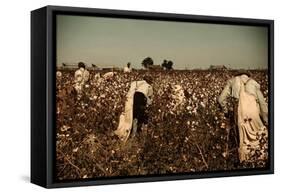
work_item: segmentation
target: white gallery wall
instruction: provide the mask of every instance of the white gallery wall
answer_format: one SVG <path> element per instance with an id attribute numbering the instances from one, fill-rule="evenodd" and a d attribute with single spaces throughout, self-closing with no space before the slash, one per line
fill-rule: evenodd
<path id="1" fill-rule="evenodd" d="M 256 1 L 234 0 L 229 1 L 221 0 L 172 0 L 168 1 L 160 0 L 142 0 L 138 1 L 128 0 L 82 0 L 78 1 L 56 0 L 31 0 L 19 1 L 11 0 L 7 1 L 3 0 L 1 4 L 0 52 L 0 79 L 1 83 L 0 104 L 0 177 L 0 193 L 98 193 L 182 193 L 236 193 L 249 193 L 253 194 L 278 192 L 280 189 L 280 182 L 281 178 L 280 171 L 281 162 L 280 157 L 280 126 L 281 104 L 279 100 L 281 97 L 280 87 L 281 81 L 281 69 L 280 65 L 281 61 L 281 39 L 280 41 L 281 28 L 280 23 L 281 19 L 280 4 L 278 0 Z M 116 9 L 161 12 L 204 15 L 239 17 L 250 18 L 271 19 L 275 20 L 275 175 L 266 175 L 223 178 L 204 179 L 164 182 L 131 184 L 91 187 L 60 189 L 47 190 L 29 183 L 30 161 L 30 11 L 46 5 L 58 5 Z"/>

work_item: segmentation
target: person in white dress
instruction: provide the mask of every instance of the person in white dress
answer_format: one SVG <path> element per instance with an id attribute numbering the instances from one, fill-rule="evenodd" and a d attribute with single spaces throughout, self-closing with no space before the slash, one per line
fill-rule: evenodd
<path id="1" fill-rule="evenodd" d="M 127 66 L 124 67 L 124 73 L 129 73 L 133 70 L 131 68 L 131 63 L 128 63 Z"/>
<path id="2" fill-rule="evenodd" d="M 240 162 L 246 161 L 251 162 L 251 153 L 256 150 L 263 152 L 265 150 L 260 150 L 260 145 L 259 137 L 262 135 L 267 136 L 268 114 L 268 108 L 263 95 L 260 89 L 260 85 L 253 79 L 249 76 L 251 75 L 246 72 L 242 72 L 238 74 L 238 75 L 227 81 L 227 83 L 218 99 L 218 101 L 222 108 L 227 112 L 226 102 L 228 97 L 231 97 L 235 99 L 237 108 L 234 109 L 235 113 L 235 122 L 238 128 L 239 136 L 239 150 L 238 148 L 239 158 Z M 261 159 L 265 157 L 266 153 L 260 155 Z"/>
<path id="3" fill-rule="evenodd" d="M 125 108 L 124 112 L 120 115 L 119 124 L 117 129 L 114 133 L 123 141 L 126 142 L 132 132 L 132 136 L 134 136 L 137 132 L 137 130 L 141 128 L 142 124 L 146 123 L 147 119 L 148 119 L 145 111 L 146 107 L 152 103 L 153 87 L 152 89 L 151 83 L 152 85 L 152 80 L 151 78 L 146 76 L 143 80 L 139 81 L 135 81 L 131 82 L 131 85 L 126 97 L 127 97 L 127 99 L 125 103 Z"/>
<path id="4" fill-rule="evenodd" d="M 74 80 L 74 87 L 77 93 L 78 100 L 80 97 L 81 99 L 82 92 L 86 83 L 88 82 L 89 78 L 89 71 L 86 70 L 85 65 L 83 62 L 79 62 L 78 65 L 78 67 L 79 69 L 75 71 Z"/>

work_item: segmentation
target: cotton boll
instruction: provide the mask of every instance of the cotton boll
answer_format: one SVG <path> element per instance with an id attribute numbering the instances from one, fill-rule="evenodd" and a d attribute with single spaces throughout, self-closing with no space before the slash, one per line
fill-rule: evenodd
<path id="1" fill-rule="evenodd" d="M 204 108 L 207 106 L 202 102 L 200 102 L 200 105 Z"/>

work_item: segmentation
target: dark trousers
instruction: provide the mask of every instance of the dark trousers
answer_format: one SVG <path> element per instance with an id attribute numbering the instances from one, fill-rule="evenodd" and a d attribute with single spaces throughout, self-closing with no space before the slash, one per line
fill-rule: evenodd
<path id="1" fill-rule="evenodd" d="M 239 146 L 239 137 L 238 120 L 238 107 L 239 99 L 231 98 L 231 102 L 230 102 L 232 106 L 229 114 L 230 122 L 232 125 L 232 127 L 234 135 L 236 146 L 240 147 Z"/>
<path id="2" fill-rule="evenodd" d="M 147 100 L 144 94 L 140 92 L 135 92 L 134 96 L 133 113 L 133 119 L 137 119 L 138 121 L 138 129 L 136 130 L 140 130 L 141 127 L 143 123 L 147 123 L 147 119 L 148 119 L 145 109 L 146 109 Z"/>

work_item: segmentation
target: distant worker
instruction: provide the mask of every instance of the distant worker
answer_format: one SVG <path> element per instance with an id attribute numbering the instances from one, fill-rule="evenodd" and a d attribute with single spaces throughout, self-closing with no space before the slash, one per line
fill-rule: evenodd
<path id="1" fill-rule="evenodd" d="M 128 65 L 125 67 L 124 68 L 124 72 L 126 73 L 130 73 L 132 71 L 131 67 L 131 63 L 130 62 L 126 64 Z"/>
<path id="2" fill-rule="evenodd" d="M 94 76 L 94 79 L 99 80 L 101 78 L 101 74 L 100 73 L 96 73 Z"/>
<path id="3" fill-rule="evenodd" d="M 131 82 L 131 85 L 126 97 L 127 97 L 127 99 L 125 103 L 125 111 L 121 114 L 118 127 L 115 133 L 122 141 L 126 142 L 130 135 L 131 133 L 134 137 L 138 130 L 140 130 L 143 124 L 147 123 L 148 117 L 146 109 L 148 105 L 150 105 L 152 101 L 153 89 L 151 85 L 152 83 L 152 78 L 147 76 L 146 76 L 140 81 L 135 81 Z"/>
<path id="4" fill-rule="evenodd" d="M 79 62 L 78 65 L 78 67 L 79 69 L 75 71 L 74 82 L 75 82 L 74 87 L 78 95 L 78 99 L 81 98 L 82 92 L 86 83 L 88 82 L 89 78 L 89 73 L 85 68 L 85 64 L 83 62 Z"/>
<path id="5" fill-rule="evenodd" d="M 267 137 L 267 129 L 265 125 L 268 125 L 268 108 L 263 95 L 260 89 L 260 85 L 253 79 L 251 78 L 249 73 L 245 71 L 240 71 L 236 76 L 231 79 L 227 81 L 227 83 L 218 99 L 218 101 L 226 114 L 229 108 L 226 105 L 227 98 L 231 97 L 233 105 L 233 117 L 232 122 L 234 123 L 234 127 L 238 127 L 239 141 L 239 148 L 238 150 L 240 163 L 244 161 L 251 162 L 251 150 L 258 150 L 262 152 L 263 151 L 258 149 L 260 148 L 259 141 L 259 136 L 263 135 Z M 262 159 L 266 156 L 263 154 L 259 157 Z"/>
<path id="6" fill-rule="evenodd" d="M 93 70 L 98 70 L 98 66 L 94 64 L 91 65 Z"/>
<path id="7" fill-rule="evenodd" d="M 104 80 L 111 80 L 114 76 L 115 75 L 118 73 L 112 71 L 110 72 L 105 73 L 103 76 L 102 76 Z"/>

